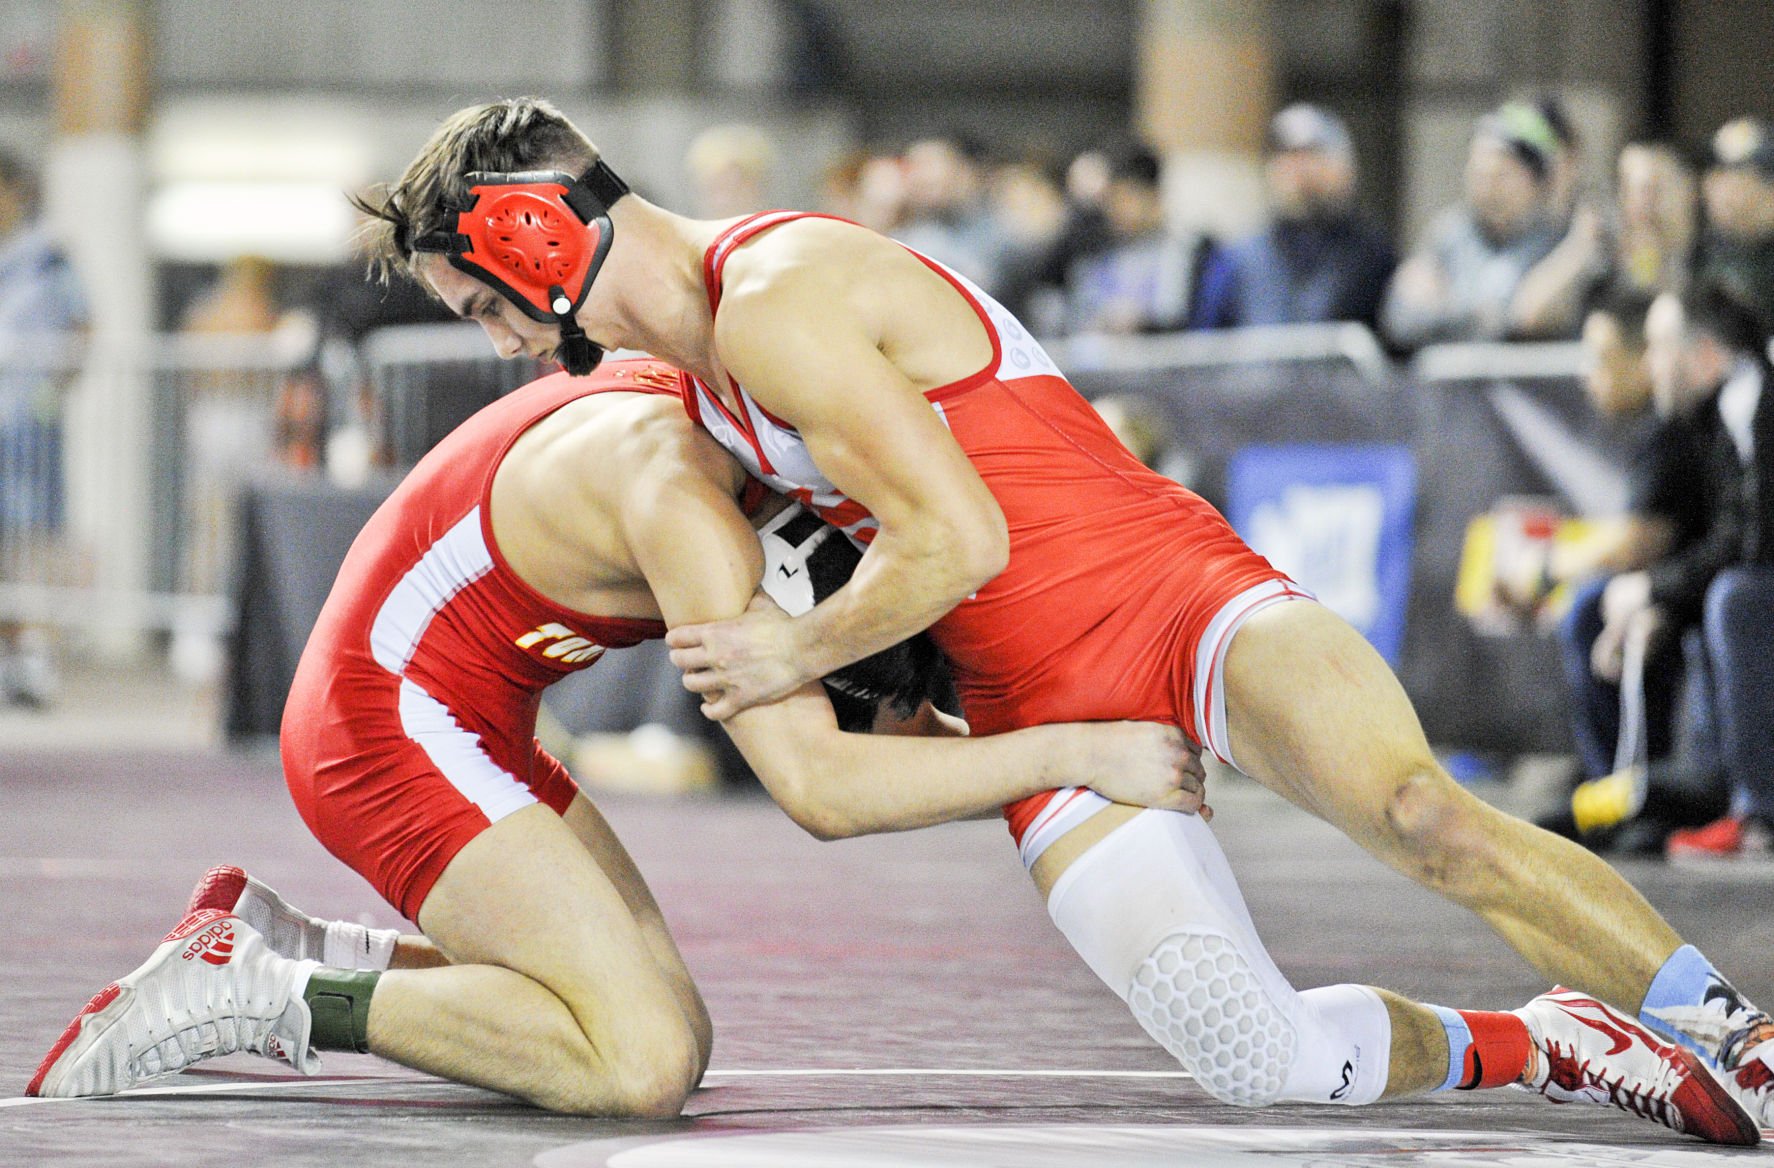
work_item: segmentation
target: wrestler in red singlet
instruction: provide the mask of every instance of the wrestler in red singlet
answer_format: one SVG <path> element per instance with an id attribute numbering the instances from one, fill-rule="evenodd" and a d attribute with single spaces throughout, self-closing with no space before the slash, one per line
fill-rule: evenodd
<path id="1" fill-rule="evenodd" d="M 316 837 L 411 919 L 453 856 L 492 821 L 539 801 L 563 813 L 577 790 L 564 768 L 534 742 L 534 727 L 541 691 L 565 675 L 593 664 L 604 651 L 663 636 L 661 622 L 583 614 L 548 601 L 511 572 L 493 539 L 487 501 L 495 473 L 510 446 L 534 423 L 575 399 L 609 390 L 677 395 L 677 370 L 649 361 L 608 362 L 591 377 L 548 376 L 474 414 L 421 460 L 356 538 L 304 651 L 285 710 L 281 736 L 283 766 L 296 806 Z"/>
<path id="2" fill-rule="evenodd" d="M 1218 672 L 1232 634 L 1243 619 L 1269 604 L 1308 595 L 1244 543 L 1207 501 L 1136 461 L 1014 317 L 964 278 L 922 255 L 918 257 L 966 299 L 988 333 L 994 355 L 984 370 L 925 393 L 1003 509 L 1011 546 L 1008 569 L 934 625 L 931 632 L 953 665 L 967 718 L 977 733 L 995 733 L 1046 722 L 1131 719 L 1176 724 L 1222 759 L 1230 759 Z M 738 413 L 698 379 L 685 373 L 684 400 L 694 419 L 762 481 L 812 507 L 863 544 L 872 539 L 876 523 L 860 505 L 842 495 L 816 467 L 799 435 L 733 384 Z M 1015 803 L 1005 811 L 1025 859 L 1104 803 L 1091 791 L 1070 789 Z M 807 215 L 781 211 L 752 216 L 723 232 L 705 252 L 704 272 L 711 309 L 719 312 L 723 267 L 732 251 L 764 231 Z"/>

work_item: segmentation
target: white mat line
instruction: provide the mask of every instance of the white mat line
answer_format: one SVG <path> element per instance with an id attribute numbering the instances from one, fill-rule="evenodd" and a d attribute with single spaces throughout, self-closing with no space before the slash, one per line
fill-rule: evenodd
<path id="1" fill-rule="evenodd" d="M 73 1098 L 51 1097 L 21 1097 L 0 1098 L 0 1108 L 42 1104 L 69 1103 L 108 1098 L 137 1098 L 219 1093 L 224 1092 L 272 1091 L 357 1085 L 394 1084 L 407 1087 L 449 1087 L 459 1085 L 449 1081 L 430 1077 L 390 1077 L 317 1078 L 311 1079 L 195 1082 L 176 1086 L 143 1087 L 108 1096 Z"/>
<path id="2" fill-rule="evenodd" d="M 1188 1072 L 1072 1069 L 911 1068 L 732 1068 L 707 1070 L 706 1078 L 835 1077 L 928 1077 L 1190 1079 Z M 451 1087 L 459 1085 L 436 1077 L 327 1078 L 194 1083 L 174 1086 L 145 1087 L 119 1093 L 116 1098 L 213 1094 L 225 1092 L 275 1091 L 343 1086 L 375 1086 L 379 1084 L 430 1087 Z M 80 1101 L 73 1098 L 18 1097 L 0 1098 L 0 1108 Z"/>

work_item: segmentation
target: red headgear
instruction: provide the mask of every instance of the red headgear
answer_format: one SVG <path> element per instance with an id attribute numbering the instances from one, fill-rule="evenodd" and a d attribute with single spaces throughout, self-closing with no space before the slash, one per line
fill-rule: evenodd
<path id="1" fill-rule="evenodd" d="M 629 189 L 601 160 L 577 178 L 563 172 L 468 173 L 469 198 L 450 207 L 458 213 L 453 230 L 439 230 L 411 240 L 412 251 L 442 253 L 453 267 L 494 288 L 534 321 L 557 323 L 562 330 L 564 363 L 572 374 L 590 373 L 603 353 L 586 338 L 574 317 L 608 253 L 614 233 L 607 209 Z"/>

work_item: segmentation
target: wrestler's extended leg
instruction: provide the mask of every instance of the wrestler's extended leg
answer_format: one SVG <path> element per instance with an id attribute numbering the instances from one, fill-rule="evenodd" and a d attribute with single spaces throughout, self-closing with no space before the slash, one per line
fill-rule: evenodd
<path id="1" fill-rule="evenodd" d="M 1253 616 L 1235 635 L 1225 661 L 1225 703 L 1233 757 L 1240 770 L 1333 825 L 1392 867 L 1477 913 L 1545 976 L 1636 1010 L 1655 974 L 1682 942 L 1675 932 L 1617 872 L 1591 852 L 1489 806 L 1455 783 L 1437 763 L 1402 687 L 1376 651 L 1345 622 L 1317 603 L 1299 602 L 1275 606 Z"/>
<path id="2" fill-rule="evenodd" d="M 370 1004 L 367 1035 L 371 1051 L 417 1069 L 511 1093 L 553 1110 L 610 1115 L 669 1116 L 678 1112 L 704 1066 L 698 1023 L 687 1015 L 677 972 L 661 968 L 654 926 L 638 922 L 621 885 L 628 879 L 601 868 L 594 850 L 610 857 L 614 839 L 592 850 L 573 830 L 601 831 L 580 813 L 572 827 L 544 806 L 531 806 L 501 819 L 461 849 L 432 890 L 420 912 L 420 927 L 455 964 L 435 969 L 393 970 L 381 976 Z"/>
<path id="3" fill-rule="evenodd" d="M 1634 1020 L 1585 995 L 1570 991 L 1549 992 L 1515 1013 L 1464 1011 L 1424 1006 L 1367 986 L 1341 985 L 1296 991 L 1276 968 L 1257 935 L 1228 865 L 1207 825 L 1197 816 L 1106 805 L 1034 857 L 1032 871 L 1053 919 L 1094 972 L 1126 1002 L 1144 1029 L 1182 1064 L 1202 1087 L 1223 1102 L 1255 1107 L 1282 1101 L 1363 1104 L 1388 1096 L 1438 1089 L 1495 1087 L 1520 1082 L 1556 1101 L 1604 1103 L 1714 1142 L 1754 1144 L 1756 1125 L 1691 1053 L 1658 1040 Z"/>
<path id="4" fill-rule="evenodd" d="M 1389 993 L 1358 986 L 1335 986 L 1299 993 L 1280 974 L 1257 935 L 1237 884 L 1211 831 L 1199 817 L 1109 805 L 1062 836 L 1032 861 L 1031 873 L 1056 924 L 1097 975 L 1128 1003 L 1143 1026 L 1221 1101 L 1258 1106 L 1285 1100 L 1359 1104 L 1440 1085 L 1448 1075 L 1447 1049 L 1436 1016 Z"/>
<path id="5" fill-rule="evenodd" d="M 1226 722 L 1233 761 L 1246 773 L 1339 828 L 1392 867 L 1478 914 L 1545 976 L 1637 1012 L 1645 1025 L 1683 1044 L 1725 1073 L 1732 1091 L 1763 1124 L 1774 1124 L 1774 1021 L 1748 1002 L 1611 867 L 1582 847 L 1493 809 L 1457 785 L 1435 761 L 1407 696 L 1378 653 L 1344 621 L 1316 603 L 1292 601 L 1252 615 L 1231 640 L 1223 672 Z"/>

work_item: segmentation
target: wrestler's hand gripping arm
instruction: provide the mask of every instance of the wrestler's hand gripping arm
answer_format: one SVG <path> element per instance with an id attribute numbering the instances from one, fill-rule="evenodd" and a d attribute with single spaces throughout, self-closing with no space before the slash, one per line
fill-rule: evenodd
<path id="1" fill-rule="evenodd" d="M 741 712 L 724 725 L 773 798 L 800 826 L 822 839 L 912 828 L 995 813 L 1007 803 L 1059 786 L 1089 784 L 1112 800 L 1193 812 L 1202 806 L 1204 776 L 1198 754 L 1175 728 L 1143 723 L 1056 724 L 983 738 L 876 736 L 842 733 L 821 686 L 805 684 L 783 700 Z M 731 499 L 733 466 L 707 436 L 697 434 L 687 454 L 659 453 L 628 473 L 621 519 L 629 550 L 653 591 L 668 626 L 727 617 L 744 610 L 755 589 L 763 561 L 757 537 Z"/>

